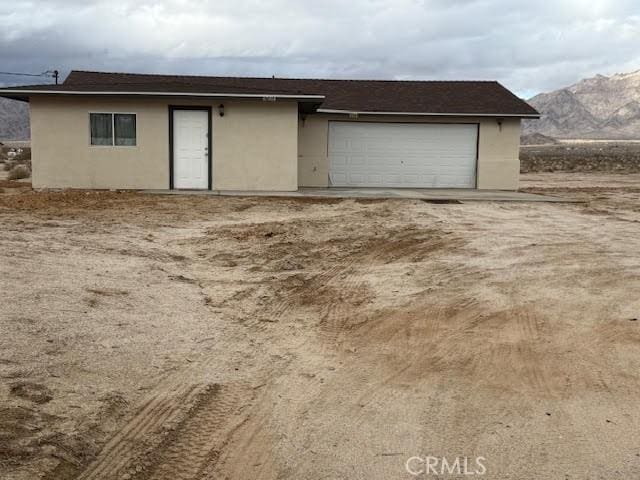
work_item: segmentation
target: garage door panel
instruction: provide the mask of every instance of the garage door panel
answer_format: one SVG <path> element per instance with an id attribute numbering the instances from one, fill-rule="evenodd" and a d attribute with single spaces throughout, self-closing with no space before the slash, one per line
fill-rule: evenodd
<path id="1" fill-rule="evenodd" d="M 335 186 L 443 187 L 464 188 L 475 188 L 475 180 L 477 149 L 477 125 L 460 124 L 336 122 L 329 122 L 329 139 L 330 183 Z"/>
<path id="2" fill-rule="evenodd" d="M 337 184 L 344 184 L 348 182 L 348 178 L 347 178 L 346 174 L 339 173 L 335 173 L 334 176 L 334 180 L 336 183 Z"/>
<path id="3" fill-rule="evenodd" d="M 356 166 L 366 166 L 367 164 L 367 156 L 365 155 L 352 155 L 348 157 L 347 163 Z"/>
<path id="4" fill-rule="evenodd" d="M 332 164 L 333 164 L 337 166 L 344 166 L 348 164 L 348 159 L 346 155 L 338 154 L 334 154 L 332 158 Z"/>

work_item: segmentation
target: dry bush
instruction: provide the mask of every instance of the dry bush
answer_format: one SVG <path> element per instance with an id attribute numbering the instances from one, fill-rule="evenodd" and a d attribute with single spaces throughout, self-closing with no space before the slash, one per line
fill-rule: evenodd
<path id="1" fill-rule="evenodd" d="M 17 154 L 13 159 L 16 163 L 21 164 L 30 165 L 31 163 L 31 149 L 29 148 L 23 148 L 21 153 Z"/>
<path id="2" fill-rule="evenodd" d="M 22 164 L 27 166 L 31 169 L 31 148 L 27 147 L 21 148 L 21 152 L 14 155 L 9 156 L 10 150 L 6 147 L 0 148 L 0 162 L 5 162 L 5 166 L 5 170 L 9 171 L 16 165 Z M 12 164 L 10 168 L 6 167 L 7 162 Z M 17 148 L 15 151 L 17 152 Z"/>
<path id="3" fill-rule="evenodd" d="M 30 177 L 31 173 L 30 169 L 25 165 L 17 165 L 10 170 L 7 179 L 10 180 L 16 180 Z"/>
<path id="4" fill-rule="evenodd" d="M 24 165 L 31 169 L 31 148 L 24 148 L 23 151 L 12 158 L 8 160 L 13 162 L 13 166 L 18 165 Z"/>

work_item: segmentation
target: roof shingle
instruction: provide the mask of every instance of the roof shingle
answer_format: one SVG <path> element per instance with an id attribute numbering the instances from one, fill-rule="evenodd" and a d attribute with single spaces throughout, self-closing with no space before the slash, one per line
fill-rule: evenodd
<path id="1" fill-rule="evenodd" d="M 62 85 L 52 86 L 13 87 L 12 90 L 48 90 L 60 92 L 118 92 L 166 94 L 230 94 L 277 95 L 321 95 L 325 97 L 319 109 L 357 112 L 387 112 L 423 114 L 494 115 L 535 116 L 539 113 L 496 81 L 403 81 L 381 80 L 346 80 L 191 76 L 72 71 Z"/>

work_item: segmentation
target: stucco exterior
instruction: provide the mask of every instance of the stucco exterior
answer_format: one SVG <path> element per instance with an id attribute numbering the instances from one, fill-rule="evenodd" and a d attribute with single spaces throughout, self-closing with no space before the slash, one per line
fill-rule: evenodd
<path id="1" fill-rule="evenodd" d="M 297 189 L 297 151 L 298 109 L 296 101 L 268 102 L 249 100 L 141 99 L 131 100 L 124 98 L 35 96 L 30 99 L 31 111 L 33 182 L 34 188 L 144 189 L 169 189 L 169 105 L 211 106 L 212 110 L 212 154 L 213 190 L 258 190 L 291 191 Z M 137 146 L 90 146 L 89 112 L 136 113 Z M 217 107 L 222 102 L 226 108 L 224 117 L 218 116 Z"/>
<path id="2" fill-rule="evenodd" d="M 496 118 L 480 120 L 477 177 L 478 189 L 517 190 L 519 181 L 520 169 L 519 153 L 520 139 L 520 119 L 504 119 L 500 125 Z"/>
<path id="3" fill-rule="evenodd" d="M 329 187 L 328 130 L 330 121 L 472 123 L 479 125 L 477 187 L 481 189 L 517 190 L 518 186 L 520 119 L 507 117 L 499 123 L 495 118 L 464 117 L 376 116 L 362 115 L 356 120 L 340 114 L 311 114 L 299 116 L 297 101 L 227 100 L 172 98 L 77 97 L 35 96 L 30 99 L 31 107 L 33 182 L 34 188 L 154 189 L 169 189 L 169 106 L 209 106 L 212 110 L 212 173 L 214 190 L 237 190 L 294 191 L 299 187 Z M 137 117 L 137 146 L 90 146 L 89 112 L 108 112 L 135 113 Z M 224 117 L 219 116 L 218 107 L 222 102 L 225 107 Z"/>
<path id="4" fill-rule="evenodd" d="M 298 189 L 297 156 L 298 106 L 296 102 L 225 102 L 225 117 L 216 116 L 214 108 L 213 136 L 214 190 L 255 190 L 294 191 Z"/>
<path id="5" fill-rule="evenodd" d="M 168 107 L 161 102 L 142 101 L 130 102 L 114 99 L 110 100 L 85 98 L 34 97 L 30 100 L 31 120 L 33 183 L 34 188 L 167 188 L 169 183 L 168 160 Z M 129 147 L 90 146 L 89 117 L 89 112 L 116 112 L 137 113 L 137 145 Z"/>
<path id="6" fill-rule="evenodd" d="M 298 185 L 306 187 L 327 187 L 329 176 L 328 141 L 328 122 L 333 121 L 445 123 L 472 123 L 479 124 L 479 135 L 477 177 L 477 188 L 482 189 L 517 190 L 519 174 L 519 153 L 520 119 L 514 118 L 503 119 L 500 125 L 495 118 L 465 117 L 437 117 L 385 115 L 362 115 L 357 119 L 352 119 L 345 115 L 323 114 L 311 114 L 299 120 L 298 143 Z"/>

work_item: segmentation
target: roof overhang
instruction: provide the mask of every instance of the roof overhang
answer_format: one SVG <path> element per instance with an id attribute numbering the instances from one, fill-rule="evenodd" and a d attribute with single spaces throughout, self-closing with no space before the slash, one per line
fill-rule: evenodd
<path id="1" fill-rule="evenodd" d="M 266 101 L 291 100 L 317 102 L 325 99 L 325 95 L 272 94 L 274 93 L 216 93 L 194 92 L 165 92 L 121 91 L 101 91 L 47 90 L 35 89 L 31 90 L 23 89 L 0 89 L 0 96 L 17 99 L 24 100 L 31 96 L 37 95 L 106 96 L 129 96 L 152 97 L 182 97 L 205 98 L 236 98 L 259 99 Z"/>
<path id="2" fill-rule="evenodd" d="M 540 119 L 540 114 L 516 114 L 484 113 L 441 113 L 419 112 L 399 112 L 369 111 L 358 111 L 334 109 L 326 109 L 318 108 L 317 113 L 337 114 L 356 115 L 391 115 L 414 116 L 437 116 L 460 117 L 470 117 L 511 118 L 523 118 Z"/>

